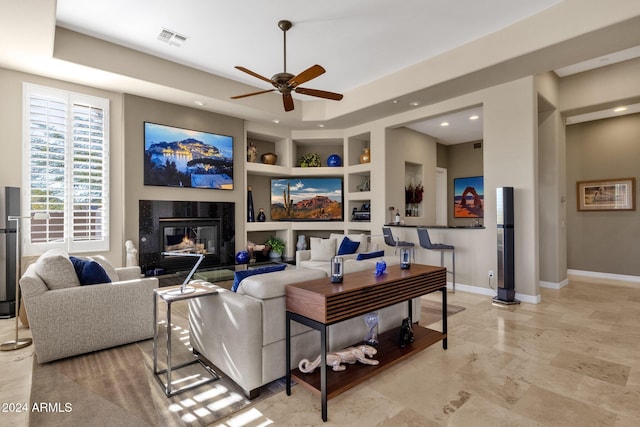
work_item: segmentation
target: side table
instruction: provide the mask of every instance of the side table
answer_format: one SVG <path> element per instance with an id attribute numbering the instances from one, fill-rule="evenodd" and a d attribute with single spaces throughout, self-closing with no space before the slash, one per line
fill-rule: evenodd
<path id="1" fill-rule="evenodd" d="M 200 360 L 200 358 L 194 355 L 194 359 L 175 366 L 172 365 L 172 340 L 171 307 L 174 302 L 197 298 L 210 295 L 217 295 L 218 291 L 210 288 L 202 284 L 192 283 L 188 286 L 196 290 L 189 293 L 180 293 L 180 285 L 154 289 L 154 327 L 153 350 L 153 367 L 154 375 L 160 384 L 164 389 L 166 396 L 169 397 L 190 389 L 218 380 L 219 376 L 210 368 Z M 177 389 L 172 389 L 172 372 L 176 370 L 197 363 L 201 364 L 211 378 L 202 378 L 199 380 L 183 386 Z M 158 370 L 158 338 L 159 334 L 158 321 L 158 298 L 166 303 L 167 330 L 166 331 L 166 369 Z M 162 374 L 166 374 L 166 383 L 162 378 Z"/>

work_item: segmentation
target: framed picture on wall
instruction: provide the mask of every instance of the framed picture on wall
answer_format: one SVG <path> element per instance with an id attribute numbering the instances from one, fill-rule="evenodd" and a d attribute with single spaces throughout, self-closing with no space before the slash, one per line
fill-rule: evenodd
<path id="1" fill-rule="evenodd" d="M 613 179 L 582 181 L 577 181 L 577 211 L 604 211 L 635 210 L 635 178 L 620 178 L 618 179 Z"/>
<path id="2" fill-rule="evenodd" d="M 454 218 L 484 218 L 484 191 L 483 176 L 476 176 L 474 177 L 454 178 Z"/>

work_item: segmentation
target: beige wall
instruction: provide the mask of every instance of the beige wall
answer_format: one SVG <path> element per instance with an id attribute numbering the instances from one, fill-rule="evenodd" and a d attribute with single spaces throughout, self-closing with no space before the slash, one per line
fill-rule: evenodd
<path id="1" fill-rule="evenodd" d="M 577 212 L 576 181 L 632 177 L 639 178 L 640 152 L 640 113 L 621 117 L 601 120 L 567 126 L 567 159 L 568 265 L 569 269 L 628 275 L 640 275 L 640 264 L 637 257 L 640 252 L 640 211 L 623 211 Z M 636 185 L 635 197 L 637 202 L 639 191 Z"/>
<path id="2" fill-rule="evenodd" d="M 121 94 L 114 93 L 93 88 L 0 68 L 0 129 L 3 136 L 0 144 L 3 154 L 0 158 L 0 187 L 9 186 L 22 187 L 22 123 L 23 83 L 26 82 L 110 99 L 110 164 L 111 188 L 110 209 L 111 227 L 110 232 L 111 240 L 110 251 L 104 254 L 115 265 L 120 266 L 124 264 L 123 245 L 122 246 L 124 231 L 123 221 L 124 201 L 121 194 L 124 184 L 123 164 L 124 156 L 122 133 L 122 127 L 123 103 Z M 1 198 L 5 196 L 3 190 Z"/>
<path id="3" fill-rule="evenodd" d="M 538 194 L 540 271 L 540 282 L 548 287 L 557 288 L 567 283 L 567 246 L 566 217 L 566 182 L 565 163 L 566 155 L 564 123 L 557 107 L 559 100 L 559 78 L 553 73 L 548 73 L 536 77 L 538 113 L 538 157 L 539 187 Z"/>
<path id="4" fill-rule="evenodd" d="M 124 95 L 123 133 L 125 144 L 124 174 L 126 185 L 122 190 L 126 208 L 124 214 L 124 239 L 138 243 L 138 210 L 139 200 L 218 201 L 236 203 L 236 235 L 244 236 L 244 202 L 245 198 L 244 163 L 246 157 L 244 129 L 244 120 L 201 110 L 130 95 Z M 145 186 L 143 180 L 143 159 L 144 143 L 143 124 L 146 121 L 183 128 L 228 135 L 234 137 L 234 191 L 191 188 L 174 188 L 155 186 Z M 236 244 L 245 245 L 236 238 Z"/>
<path id="5" fill-rule="evenodd" d="M 471 220 L 467 218 L 454 218 L 453 200 L 454 188 L 454 178 L 460 178 L 478 176 L 483 176 L 483 148 L 473 148 L 476 143 L 482 144 L 482 141 L 475 141 L 447 146 L 447 196 L 448 225 L 467 226 L 471 225 Z M 480 219 L 481 224 L 485 219 Z"/>
<path id="6" fill-rule="evenodd" d="M 435 182 L 436 176 L 435 172 L 437 157 L 435 139 L 431 137 L 404 127 L 394 129 L 388 129 L 386 135 L 386 148 L 385 165 L 387 177 L 385 184 L 385 192 L 387 196 L 387 207 L 392 206 L 398 209 L 403 220 L 409 225 L 418 225 L 435 224 Z M 405 166 L 407 162 L 422 166 L 422 177 L 414 185 L 421 183 L 424 187 L 423 199 L 420 217 L 405 217 L 405 185 L 407 185 L 405 177 Z"/>

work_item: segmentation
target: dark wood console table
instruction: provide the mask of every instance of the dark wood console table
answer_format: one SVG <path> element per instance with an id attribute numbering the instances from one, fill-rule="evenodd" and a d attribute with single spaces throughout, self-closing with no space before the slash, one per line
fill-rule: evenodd
<path id="1" fill-rule="evenodd" d="M 323 421 L 327 421 L 327 399 L 334 397 L 412 355 L 442 340 L 443 348 L 447 349 L 447 334 L 446 271 L 445 267 L 412 264 L 410 269 L 402 270 L 399 265 L 390 266 L 385 274 L 376 278 L 371 270 L 344 275 L 344 283 L 334 284 L 327 278 L 288 285 L 286 291 L 286 392 L 290 397 L 292 378 L 321 396 Z M 327 326 L 402 302 L 408 301 L 409 317 L 413 317 L 411 299 L 436 291 L 442 291 L 442 331 L 436 331 L 413 324 L 414 342 L 403 348 L 399 347 L 400 326 L 384 333 L 380 334 L 377 355 L 378 365 L 349 365 L 346 371 L 338 372 L 328 370 L 325 362 L 328 350 L 327 335 Z M 299 369 L 291 370 L 291 324 L 292 320 L 320 331 L 321 349 L 321 361 L 320 370 L 309 374 L 302 373 Z"/>

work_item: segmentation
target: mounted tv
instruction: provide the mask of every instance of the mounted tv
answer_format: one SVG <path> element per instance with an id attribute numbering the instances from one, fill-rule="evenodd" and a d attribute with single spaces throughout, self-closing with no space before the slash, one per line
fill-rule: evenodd
<path id="1" fill-rule="evenodd" d="M 454 178 L 454 218 L 484 218 L 484 189 L 483 176 L 474 176 L 476 177 Z"/>
<path id="2" fill-rule="evenodd" d="M 321 177 L 317 178 L 307 177 L 292 177 L 288 178 L 271 178 L 271 200 L 270 211 L 272 220 L 299 221 L 340 221 L 344 220 L 343 209 L 343 179 L 338 177 Z"/>
<path id="3" fill-rule="evenodd" d="M 144 122 L 144 185 L 179 187 L 186 187 L 233 190 L 233 137 L 206 132 L 192 130 L 147 122 Z"/>

